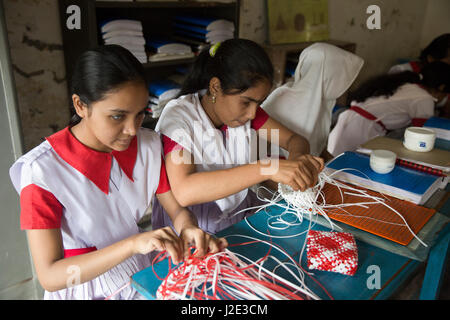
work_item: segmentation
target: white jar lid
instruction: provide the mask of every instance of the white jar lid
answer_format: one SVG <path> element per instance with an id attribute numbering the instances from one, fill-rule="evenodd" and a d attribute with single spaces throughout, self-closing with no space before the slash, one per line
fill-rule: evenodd
<path id="1" fill-rule="evenodd" d="M 383 163 L 390 164 L 395 163 L 397 156 L 394 152 L 386 150 L 373 150 L 371 154 L 371 161 L 374 161 L 378 163 Z"/>
<path id="2" fill-rule="evenodd" d="M 405 130 L 403 145 L 408 149 L 412 151 L 419 152 L 426 152 L 430 151 L 434 148 L 435 138 L 436 140 L 436 135 L 435 131 L 429 128 L 415 127 L 410 127 Z"/>
<path id="3" fill-rule="evenodd" d="M 408 136 L 409 134 L 411 137 L 424 138 L 424 137 L 427 138 L 434 137 L 436 134 L 434 130 L 426 128 L 418 127 L 410 127 L 406 129 L 405 134 L 406 135 Z"/>

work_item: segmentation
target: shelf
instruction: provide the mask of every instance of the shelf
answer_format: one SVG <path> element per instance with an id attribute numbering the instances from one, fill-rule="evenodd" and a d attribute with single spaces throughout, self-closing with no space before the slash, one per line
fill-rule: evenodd
<path id="1" fill-rule="evenodd" d="M 76 60 L 84 51 L 102 44 L 102 40 L 99 23 L 113 19 L 130 19 L 142 21 L 144 37 L 164 37 L 178 41 L 175 36 L 173 24 L 173 17 L 177 15 L 190 15 L 209 16 L 234 22 L 236 38 L 239 34 L 240 0 L 225 3 L 216 1 L 199 2 L 195 1 L 106 1 L 81 0 L 60 0 L 58 1 L 63 42 L 66 73 L 68 89 L 70 90 L 70 84 Z M 196 57 L 147 62 L 143 64 L 147 80 L 151 81 L 162 78 L 168 78 L 173 75 L 177 75 L 177 66 L 188 66 L 194 63 Z M 71 15 L 67 13 L 67 8 L 75 4 L 80 8 L 80 18 L 81 24 L 79 28 L 68 27 L 67 21 Z M 192 45 L 199 45 L 193 41 Z"/>
<path id="2" fill-rule="evenodd" d="M 268 45 L 263 46 L 270 58 L 274 67 L 274 86 L 276 87 L 280 86 L 285 83 L 286 79 L 285 75 L 286 67 L 287 56 L 290 54 L 295 53 L 299 55 L 303 50 L 316 42 L 300 42 L 300 43 Z M 355 53 L 356 48 L 356 44 L 354 43 L 343 41 L 329 39 L 331 40 L 321 41 L 341 48 L 350 52 Z"/>
<path id="3" fill-rule="evenodd" d="M 162 1 L 132 1 L 134 2 L 126 1 L 122 2 L 118 1 L 95 1 L 95 7 L 98 8 L 178 8 L 182 7 L 187 8 L 206 8 L 229 7 L 236 6 L 236 2 L 226 3 L 210 1 L 206 2 L 188 1 L 170 1 L 166 2 Z"/>
<path id="4" fill-rule="evenodd" d="M 148 62 L 144 64 L 143 63 L 144 68 L 156 68 L 169 66 L 173 66 L 185 64 L 190 64 L 194 62 L 195 60 L 195 56 L 194 58 L 180 59 L 175 59 L 163 61 L 152 62 Z"/>

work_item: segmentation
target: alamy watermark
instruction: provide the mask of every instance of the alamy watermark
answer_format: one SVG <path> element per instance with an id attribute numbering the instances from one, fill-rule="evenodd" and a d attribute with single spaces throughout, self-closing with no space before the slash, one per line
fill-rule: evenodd
<path id="1" fill-rule="evenodd" d="M 276 173 L 278 169 L 280 133 L 278 129 L 258 129 L 258 135 L 254 129 L 242 130 L 237 134 L 230 134 L 226 131 L 227 138 L 223 139 L 222 133 L 218 133 L 218 130 L 213 128 L 208 129 L 204 129 L 199 121 L 194 121 L 191 133 L 184 129 L 176 129 L 170 134 L 170 138 L 183 147 L 181 150 L 175 150 L 171 152 L 171 159 L 175 164 L 216 165 L 235 165 L 254 164 L 259 160 L 264 166 L 261 167 L 261 174 L 266 175 L 272 175 Z"/>
<path id="2" fill-rule="evenodd" d="M 366 283 L 366 285 L 369 290 L 373 290 L 375 289 L 379 290 L 381 287 L 381 271 L 379 266 L 377 265 L 371 265 L 367 267 L 366 273 L 371 275 L 367 278 Z"/>

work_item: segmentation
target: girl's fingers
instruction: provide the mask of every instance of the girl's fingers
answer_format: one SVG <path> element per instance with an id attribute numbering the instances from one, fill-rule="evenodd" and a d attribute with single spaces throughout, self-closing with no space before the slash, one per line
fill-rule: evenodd
<path id="1" fill-rule="evenodd" d="M 224 238 L 220 238 L 218 239 L 220 246 L 220 250 L 224 250 L 229 245 L 227 240 Z"/>
<path id="2" fill-rule="evenodd" d="M 220 241 L 217 239 L 213 237 L 210 237 L 209 242 L 209 247 L 208 245 L 209 251 L 209 252 L 214 253 L 216 253 L 220 251 Z"/>
<path id="3" fill-rule="evenodd" d="M 323 170 L 324 164 L 324 160 L 321 158 L 312 156 L 310 159 L 310 161 L 314 166 L 317 170 L 319 172 Z"/>
<path id="4" fill-rule="evenodd" d="M 202 232 L 196 232 L 194 236 L 196 248 L 197 248 L 197 252 L 196 256 L 199 257 L 203 257 L 207 252 L 208 245 L 208 241 L 207 237 L 209 237 L 210 236 L 206 233 L 200 230 Z"/>
<path id="5" fill-rule="evenodd" d="M 184 258 L 186 259 L 190 256 L 191 252 L 190 248 L 190 244 L 188 240 L 183 241 L 184 244 L 183 247 Z"/>
<path id="6" fill-rule="evenodd" d="M 178 264 L 180 261 L 180 251 L 178 247 L 171 241 L 165 241 L 164 243 L 165 249 L 169 254 L 172 258 L 175 264 Z"/>

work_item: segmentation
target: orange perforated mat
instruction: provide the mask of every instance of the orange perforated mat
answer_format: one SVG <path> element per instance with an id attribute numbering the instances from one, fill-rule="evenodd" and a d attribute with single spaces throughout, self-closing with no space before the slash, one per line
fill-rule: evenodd
<path id="1" fill-rule="evenodd" d="M 351 206 L 340 209 L 334 209 L 326 211 L 328 216 L 332 219 L 349 225 L 390 240 L 403 245 L 408 245 L 414 237 L 413 235 L 404 224 L 403 220 L 394 212 L 382 204 L 369 204 L 368 208 L 364 208 L 356 206 Z M 436 210 L 423 207 L 410 202 L 385 195 L 385 203 L 399 212 L 403 217 L 416 235 L 436 212 Z M 372 201 L 367 198 L 344 194 L 345 189 L 342 189 L 343 197 L 343 201 L 338 188 L 332 185 L 326 184 L 323 189 L 325 196 L 326 204 L 356 203 Z M 377 197 L 383 196 L 379 193 L 359 187 L 356 188 L 364 190 L 369 194 Z"/>

